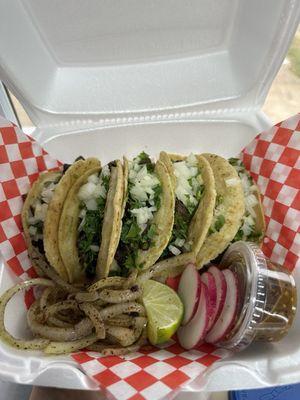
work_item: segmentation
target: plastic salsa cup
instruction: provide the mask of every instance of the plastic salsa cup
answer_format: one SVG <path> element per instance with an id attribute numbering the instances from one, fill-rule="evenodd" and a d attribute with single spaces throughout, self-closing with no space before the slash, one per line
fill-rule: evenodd
<path id="1" fill-rule="evenodd" d="M 297 293 L 295 281 L 289 270 L 273 262 L 266 258 L 259 247 L 253 243 L 240 241 L 231 245 L 224 255 L 221 261 L 221 269 L 228 268 L 235 273 L 237 280 L 239 297 L 238 306 L 238 310 L 233 328 L 223 341 L 217 345 L 228 349 L 239 351 L 247 347 L 253 342 L 259 341 L 264 342 L 275 342 L 281 340 L 288 332 L 293 322 L 296 313 L 297 297 Z"/>

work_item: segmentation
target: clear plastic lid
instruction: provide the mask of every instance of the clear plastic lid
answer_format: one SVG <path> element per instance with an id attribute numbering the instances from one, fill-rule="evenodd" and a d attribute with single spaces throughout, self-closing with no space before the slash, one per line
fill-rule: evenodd
<path id="1" fill-rule="evenodd" d="M 266 258 L 258 246 L 253 243 L 240 241 L 232 244 L 223 257 L 221 263 L 221 268 L 228 268 L 236 274 L 238 285 L 239 299 L 238 310 L 234 327 L 219 346 L 233 350 L 239 351 L 245 348 L 254 341 L 260 341 L 269 342 L 278 341 L 284 337 L 287 333 L 292 324 L 296 312 L 297 298 L 297 293 L 294 279 L 290 272 L 286 269 L 277 264 L 272 262 Z"/>

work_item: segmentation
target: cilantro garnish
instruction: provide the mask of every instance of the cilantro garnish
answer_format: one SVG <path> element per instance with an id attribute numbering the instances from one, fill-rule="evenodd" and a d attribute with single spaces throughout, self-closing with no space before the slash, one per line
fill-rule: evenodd
<path id="1" fill-rule="evenodd" d="M 262 232 L 260 231 L 253 231 L 247 238 L 248 241 L 256 242 L 260 242 L 260 241 L 262 238 Z"/>
<path id="2" fill-rule="evenodd" d="M 214 227 L 217 232 L 219 232 L 224 225 L 225 223 L 225 217 L 223 215 L 219 215 L 217 218 L 217 219 L 215 223 Z"/>
<path id="3" fill-rule="evenodd" d="M 160 207 L 161 203 L 161 199 L 162 189 L 161 185 L 156 185 L 158 186 L 155 186 L 153 190 L 154 190 L 154 205 L 158 210 Z"/>
<path id="4" fill-rule="evenodd" d="M 224 199 L 222 195 L 221 194 L 217 194 L 216 199 L 215 207 L 217 207 L 222 203 Z"/>
<path id="5" fill-rule="evenodd" d="M 174 242 L 178 239 L 183 239 L 185 243 L 187 238 L 189 225 L 192 218 L 190 211 L 180 200 L 176 199 L 175 208 L 174 222 L 171 239 L 170 240 L 167 247 L 164 250 L 160 258 L 160 259 L 164 259 L 173 256 L 173 255 L 168 248 L 171 244 L 182 251 L 183 250 L 183 246 L 179 248 Z"/>
<path id="6" fill-rule="evenodd" d="M 225 223 L 225 217 L 223 215 L 219 215 L 214 223 L 214 225 L 209 228 L 209 232 L 207 233 L 211 234 L 217 232 L 219 232 L 224 225 Z"/>
<path id="7" fill-rule="evenodd" d="M 138 160 L 138 164 L 141 165 L 146 165 L 148 172 L 153 172 L 156 164 L 152 163 L 151 159 L 148 154 L 143 151 L 134 159 L 134 161 Z"/>
<path id="8" fill-rule="evenodd" d="M 133 182 L 128 181 L 128 190 L 126 206 L 123 221 L 121 236 L 115 258 L 122 269 L 121 274 L 126 276 L 131 268 L 142 268 L 142 265 L 137 265 L 136 259 L 137 259 L 138 250 L 148 250 L 153 244 L 156 232 L 156 226 L 149 221 L 147 226 L 142 232 L 140 227 L 137 223 L 136 216 L 131 213 L 131 210 L 146 207 L 150 207 L 154 205 L 158 210 L 161 205 L 161 200 L 162 188 L 160 184 L 157 185 L 153 188 L 154 192 L 154 196 L 152 200 L 140 201 L 131 196 L 131 190 L 133 186 Z M 148 154 L 142 152 L 132 161 L 142 166 L 146 165 L 148 173 L 154 173 L 155 165 L 151 160 Z"/>
<path id="9" fill-rule="evenodd" d="M 43 234 L 43 230 L 44 222 L 40 220 L 38 221 L 33 224 L 30 225 L 34 227 L 37 229 L 36 233 L 39 234 Z"/>
<path id="10" fill-rule="evenodd" d="M 98 252 L 91 249 L 91 246 L 99 246 L 101 241 L 101 229 L 104 216 L 106 201 L 106 199 L 101 196 L 97 198 L 97 210 L 88 210 L 83 202 L 81 204 L 81 208 L 85 209 L 86 213 L 84 218 L 84 222 L 78 235 L 77 242 L 78 251 L 80 263 L 82 266 L 88 278 L 94 277 L 98 256 Z M 109 186 L 110 176 L 102 176 L 102 181 L 107 193 Z"/>
<path id="11" fill-rule="evenodd" d="M 242 229 L 242 227 L 240 227 L 233 240 L 231 241 L 234 242 L 239 241 L 243 239 L 244 235 L 244 233 Z"/>
<path id="12" fill-rule="evenodd" d="M 239 166 L 241 162 L 242 161 L 238 158 L 231 157 L 233 158 L 229 158 L 228 161 L 232 166 Z"/>

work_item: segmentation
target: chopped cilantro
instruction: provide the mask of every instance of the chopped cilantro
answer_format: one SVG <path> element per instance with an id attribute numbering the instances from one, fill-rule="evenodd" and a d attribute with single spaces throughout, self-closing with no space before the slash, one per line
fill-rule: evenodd
<path id="1" fill-rule="evenodd" d="M 148 172 L 153 172 L 155 167 L 155 166 L 154 162 L 153 164 L 148 154 L 143 151 L 143 152 L 140 153 L 134 160 L 138 159 L 138 164 L 141 165 L 146 165 Z"/>
<path id="2" fill-rule="evenodd" d="M 39 234 L 43 234 L 43 232 L 44 222 L 40 220 L 35 223 L 30 225 L 36 228 L 37 229 L 36 233 Z"/>
<path id="3" fill-rule="evenodd" d="M 133 218 L 134 219 L 127 220 L 125 223 L 121 233 L 121 239 L 124 243 L 128 244 L 133 241 L 139 241 L 140 231 L 140 229 L 135 219 Z"/>
<path id="4" fill-rule="evenodd" d="M 223 215 L 219 215 L 217 218 L 217 219 L 214 226 L 216 231 L 218 231 L 219 232 L 224 225 L 225 223 L 225 217 Z"/>
<path id="5" fill-rule="evenodd" d="M 207 233 L 211 234 L 217 232 L 219 232 L 224 225 L 225 223 L 225 217 L 223 215 L 219 215 L 214 223 L 214 225 L 209 228 L 209 232 Z"/>
<path id="6" fill-rule="evenodd" d="M 262 238 L 262 232 L 260 231 L 255 231 L 251 233 L 250 234 L 247 238 L 248 241 L 256 242 L 260 242 L 260 241 Z"/>
<path id="7" fill-rule="evenodd" d="M 125 268 L 129 269 L 128 270 L 133 268 L 137 268 L 136 263 L 136 252 L 134 251 L 132 251 L 126 255 L 124 263 Z"/>
<path id="8" fill-rule="evenodd" d="M 154 190 L 154 205 L 158 210 L 160 207 L 161 203 L 161 199 L 162 189 L 161 185 L 156 185 L 158 186 L 155 186 L 153 190 Z"/>
<path id="9" fill-rule="evenodd" d="M 134 268 L 142 268 L 142 265 L 137 265 L 136 258 L 137 258 L 138 250 L 148 250 L 153 244 L 153 240 L 156 233 L 156 227 L 154 223 L 149 222 L 147 227 L 142 231 L 137 223 L 136 216 L 131 213 L 131 210 L 143 207 L 150 207 L 154 205 L 158 210 L 161 205 L 161 200 L 162 188 L 160 184 L 156 185 L 153 189 L 155 193 L 150 205 L 150 200 L 140 201 L 130 195 L 133 183 L 129 181 L 128 184 L 128 188 L 127 199 L 120 240 L 115 258 L 122 269 L 121 274 L 125 276 L 128 274 L 128 270 Z M 151 160 L 149 156 L 144 152 L 142 152 L 133 160 L 140 165 L 146 165 L 148 173 L 154 173 L 155 165 Z"/>
<path id="10" fill-rule="evenodd" d="M 175 243 L 176 239 L 183 239 L 185 243 L 187 238 L 189 225 L 192 217 L 188 209 L 180 200 L 176 199 L 175 209 L 174 222 L 171 238 L 168 245 L 163 252 L 160 259 L 165 259 L 174 255 L 168 250 L 169 245 L 173 245 L 183 251 L 183 246 L 179 248 Z"/>
<path id="11" fill-rule="evenodd" d="M 247 236 L 246 237 L 243 231 L 241 226 L 232 241 L 233 242 L 239 241 L 242 240 L 250 241 L 254 242 L 259 243 L 262 237 L 262 232 L 260 231 L 254 231 L 254 230 Z"/>
<path id="12" fill-rule="evenodd" d="M 216 202 L 215 207 L 217 207 L 222 203 L 224 199 L 222 195 L 220 194 L 219 193 L 216 197 Z"/>
<path id="13" fill-rule="evenodd" d="M 153 239 L 155 237 L 157 229 L 156 230 L 156 225 L 154 224 L 152 224 L 148 230 L 147 233 L 147 235 L 149 239 Z"/>
<path id="14" fill-rule="evenodd" d="M 234 242 L 238 241 L 243 240 L 244 234 L 244 233 L 241 227 L 240 227 L 233 240 L 231 241 Z"/>
<path id="15" fill-rule="evenodd" d="M 79 257 L 80 262 L 88 278 L 94 277 L 95 273 L 96 263 L 97 265 L 98 252 L 92 251 L 90 246 L 94 245 L 98 246 L 101 241 L 101 229 L 104 216 L 105 207 L 106 203 L 106 199 L 100 196 L 97 200 L 97 210 L 88 210 L 83 202 L 80 206 L 85 209 L 86 213 L 84 218 L 84 222 L 78 235 L 77 242 Z M 103 180 L 106 191 L 108 190 L 109 182 L 109 176 L 107 180 Z"/>
<path id="16" fill-rule="evenodd" d="M 199 203 L 204 193 L 205 188 L 204 185 L 200 185 L 196 193 L 196 199 L 198 203 Z"/>
<path id="17" fill-rule="evenodd" d="M 239 166 L 241 162 L 242 161 L 238 158 L 232 158 L 234 157 L 230 158 L 229 157 L 228 162 L 233 166 Z"/>
<path id="18" fill-rule="evenodd" d="M 102 181 L 104 188 L 105 186 L 106 191 L 108 191 L 109 184 L 110 178 L 110 176 L 108 175 L 104 176 L 102 176 Z"/>

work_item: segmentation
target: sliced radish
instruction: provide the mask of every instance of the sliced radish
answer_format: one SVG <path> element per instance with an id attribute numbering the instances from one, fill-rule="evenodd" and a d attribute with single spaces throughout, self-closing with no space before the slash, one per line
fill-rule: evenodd
<path id="1" fill-rule="evenodd" d="M 226 334 L 230 331 L 234 322 L 236 316 L 238 305 L 238 289 L 236 277 L 231 270 L 227 269 L 222 272 L 225 278 L 227 285 L 227 289 L 225 301 L 224 306 L 221 313 L 219 317 L 210 331 L 205 338 L 206 342 L 211 343 L 216 343 L 222 340 Z"/>
<path id="2" fill-rule="evenodd" d="M 175 291 L 177 292 L 180 279 L 181 276 L 177 276 L 175 277 L 168 277 L 166 280 L 166 284 L 170 287 Z"/>
<path id="3" fill-rule="evenodd" d="M 184 306 L 184 316 L 182 321 L 182 325 L 186 324 L 192 319 L 196 312 L 199 301 L 201 290 L 201 279 L 197 269 L 193 264 L 188 264 L 184 270 L 181 276 L 178 287 L 178 294 Z"/>
<path id="4" fill-rule="evenodd" d="M 206 272 L 201 275 L 201 279 L 202 281 L 206 286 L 208 290 L 209 310 L 208 314 L 210 315 L 209 323 L 207 328 L 208 332 L 214 323 L 217 315 L 218 308 L 217 310 L 217 292 L 215 279 L 213 275 L 209 272 Z"/>
<path id="5" fill-rule="evenodd" d="M 207 331 L 207 327 L 209 322 L 208 307 L 208 290 L 203 282 L 201 285 L 201 291 L 200 298 L 196 312 L 194 316 L 190 322 L 186 325 L 179 328 L 177 335 L 179 342 L 183 348 L 187 349 L 191 349 L 197 346 L 203 341 Z"/>
<path id="6" fill-rule="evenodd" d="M 222 311 L 224 304 L 226 296 L 227 287 L 225 278 L 221 270 L 215 266 L 211 266 L 208 270 L 208 272 L 212 274 L 215 280 L 217 293 L 217 301 L 216 308 L 217 308 L 215 317 L 215 321 L 220 315 Z"/>

